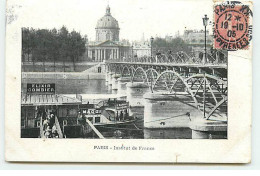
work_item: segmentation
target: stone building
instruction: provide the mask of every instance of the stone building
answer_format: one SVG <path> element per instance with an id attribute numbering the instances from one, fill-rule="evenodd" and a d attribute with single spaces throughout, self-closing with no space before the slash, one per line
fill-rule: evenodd
<path id="1" fill-rule="evenodd" d="M 104 60 L 113 59 L 117 59 L 123 57 L 127 58 L 127 57 L 131 56 L 131 47 L 128 43 L 120 41 L 119 34 L 120 30 L 118 22 L 111 14 L 111 11 L 109 6 L 107 6 L 105 15 L 97 21 L 97 24 L 95 29 L 96 31 L 96 40 L 94 41 L 90 41 L 88 44 L 88 58 L 93 61 L 100 62 Z"/>
<path id="2" fill-rule="evenodd" d="M 150 41 L 140 40 L 142 41 L 137 41 L 133 42 L 133 55 L 139 57 L 150 57 L 151 55 L 151 50 Z"/>
<path id="3" fill-rule="evenodd" d="M 106 14 L 100 19 L 98 21 L 95 30 L 96 28 L 96 41 L 98 42 L 102 42 L 108 40 L 115 41 L 119 41 L 119 33 L 120 29 L 118 23 L 118 21 L 113 17 L 112 16 L 110 11 L 110 7 L 108 5 L 106 9 Z"/>
<path id="4" fill-rule="evenodd" d="M 203 30 L 185 30 L 183 35 L 182 38 L 192 49 L 193 52 L 199 52 L 197 51 L 204 52 L 205 46 L 205 31 Z M 213 43 L 213 36 L 209 34 L 209 31 L 206 31 L 207 40 L 206 41 L 207 50 L 208 50 L 212 47 Z"/>

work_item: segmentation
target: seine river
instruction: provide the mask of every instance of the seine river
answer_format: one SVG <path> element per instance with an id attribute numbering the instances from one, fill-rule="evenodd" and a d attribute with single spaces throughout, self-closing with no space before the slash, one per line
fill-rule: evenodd
<path id="1" fill-rule="evenodd" d="M 22 90 L 25 91 L 26 89 L 27 83 L 55 83 L 56 93 L 59 94 L 77 94 L 75 93 L 82 94 L 110 94 L 112 93 L 110 89 L 110 92 L 105 84 L 105 80 L 101 79 L 95 80 L 88 79 L 90 80 L 72 79 L 43 79 L 31 78 L 29 79 L 23 79 L 22 82 Z"/>
<path id="2" fill-rule="evenodd" d="M 94 80 L 84 80 L 76 79 L 78 80 L 62 79 L 59 80 L 55 79 L 22 79 L 22 90 L 26 92 L 26 87 L 27 83 L 55 83 L 56 89 L 56 94 L 77 94 L 75 93 L 82 94 L 112 94 L 112 91 L 108 89 L 106 85 L 106 81 L 104 79 Z M 125 136 L 123 138 L 156 139 L 191 139 L 192 135 L 190 129 L 186 127 L 179 127 L 167 129 L 144 129 L 142 122 L 144 115 L 144 108 L 140 107 L 136 108 L 131 108 L 131 110 L 134 114 L 136 116 L 140 119 L 140 123 L 137 124 L 139 130 L 132 130 L 130 128 L 137 129 L 133 127 L 129 127 L 130 129 L 129 131 L 125 132 Z M 107 132 L 102 135 L 108 138 L 113 138 L 114 131 L 110 131 L 112 132 Z"/>

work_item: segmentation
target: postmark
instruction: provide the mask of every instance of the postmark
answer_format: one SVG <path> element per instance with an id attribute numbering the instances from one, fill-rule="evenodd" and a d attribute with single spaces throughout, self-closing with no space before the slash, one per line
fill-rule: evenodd
<path id="1" fill-rule="evenodd" d="M 252 39 L 252 27 L 251 22 L 252 12 L 248 5 L 245 5 L 238 2 L 228 2 L 228 3 L 216 5 L 214 7 L 214 25 L 213 29 L 214 37 L 214 47 L 217 49 L 223 49 L 232 51 L 233 50 L 248 49 L 250 44 L 250 42 Z"/>

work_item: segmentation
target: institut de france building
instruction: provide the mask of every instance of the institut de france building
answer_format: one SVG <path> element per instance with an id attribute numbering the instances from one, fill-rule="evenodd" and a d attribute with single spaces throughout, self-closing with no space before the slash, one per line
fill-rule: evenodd
<path id="1" fill-rule="evenodd" d="M 96 40 L 91 42 L 92 41 L 89 42 L 88 47 L 88 57 L 92 60 L 98 62 L 102 62 L 103 60 L 116 59 L 123 57 L 127 58 L 127 57 L 131 56 L 131 46 L 126 42 L 120 42 L 119 37 L 120 30 L 118 22 L 111 14 L 110 8 L 111 7 L 107 6 L 105 15 L 97 21 L 97 24 L 95 29 L 96 31 Z"/>

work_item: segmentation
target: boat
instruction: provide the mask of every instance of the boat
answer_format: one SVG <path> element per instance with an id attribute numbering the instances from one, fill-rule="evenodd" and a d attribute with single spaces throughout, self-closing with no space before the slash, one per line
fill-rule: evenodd
<path id="1" fill-rule="evenodd" d="M 129 116 L 129 103 L 125 100 L 119 100 L 115 98 L 85 99 L 80 95 L 52 94 L 23 94 L 21 104 L 21 138 L 42 138 L 46 137 L 44 134 L 46 130 L 44 130 L 44 121 L 52 116 L 54 120 L 54 125 L 57 131 L 56 138 L 80 138 L 99 137 L 103 135 L 97 135 L 97 131 L 101 133 L 106 132 L 114 132 L 119 130 L 123 131 L 128 128 L 135 129 L 134 123 L 136 120 L 133 116 Z"/>
<path id="2" fill-rule="evenodd" d="M 112 132 L 113 133 L 119 130 L 122 132 L 128 130 L 132 130 L 137 129 L 137 128 L 134 123 L 135 123 L 137 119 L 133 116 L 129 116 L 129 103 L 124 100 L 112 99 L 108 98 L 110 99 L 102 100 L 101 100 L 97 103 L 87 103 L 83 101 L 81 108 L 80 106 L 79 115 L 79 119 L 81 125 L 86 124 L 86 119 L 90 121 L 96 129 L 102 133 L 106 133 L 110 131 L 110 136 L 113 136 Z"/>

